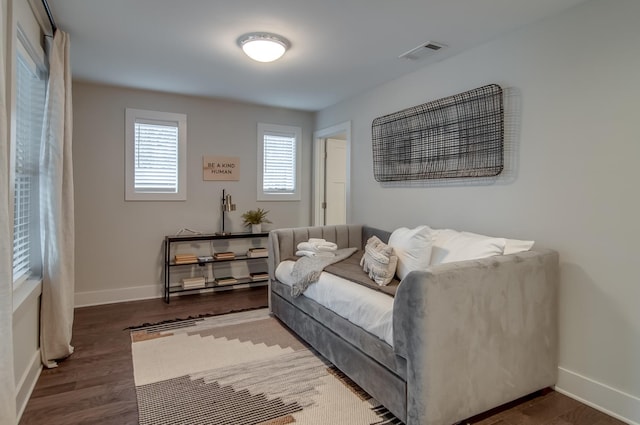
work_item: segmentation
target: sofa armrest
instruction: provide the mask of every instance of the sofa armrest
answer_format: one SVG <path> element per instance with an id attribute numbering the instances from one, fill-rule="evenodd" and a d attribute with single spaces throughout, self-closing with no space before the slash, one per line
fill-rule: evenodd
<path id="1" fill-rule="evenodd" d="M 438 265 L 424 272 L 411 272 L 401 283 L 395 298 L 393 316 L 394 348 L 397 354 L 407 359 L 407 380 L 408 390 L 407 409 L 408 423 L 453 423 L 554 384 L 557 376 L 557 314 L 558 256 L 555 251 L 545 250 Z"/>

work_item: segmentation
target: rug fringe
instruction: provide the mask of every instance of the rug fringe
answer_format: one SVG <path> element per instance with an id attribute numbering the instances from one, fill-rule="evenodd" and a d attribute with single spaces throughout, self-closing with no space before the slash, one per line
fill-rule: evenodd
<path id="1" fill-rule="evenodd" d="M 185 318 L 181 318 L 169 319 L 153 323 L 144 323 L 139 325 L 135 325 L 124 328 L 123 331 L 130 330 L 136 330 L 167 324 L 183 321 L 204 319 L 205 318 L 219 316 L 227 314 L 256 310 L 269 307 L 267 304 L 262 306 L 254 307 L 250 308 L 242 309 L 231 310 L 220 313 L 201 314 L 196 316 L 190 316 Z"/>

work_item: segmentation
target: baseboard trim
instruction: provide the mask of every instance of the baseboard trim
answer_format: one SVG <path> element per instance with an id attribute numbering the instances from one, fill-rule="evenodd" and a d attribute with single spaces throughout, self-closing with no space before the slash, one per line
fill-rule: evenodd
<path id="1" fill-rule="evenodd" d="M 34 352 L 31 360 L 30 365 L 24 372 L 16 386 L 16 400 L 17 420 L 19 422 L 30 398 L 42 370 L 42 365 L 40 357 L 40 351 L 39 349 Z"/>
<path id="2" fill-rule="evenodd" d="M 115 303 L 148 299 L 161 298 L 163 295 L 161 285 L 149 285 L 133 287 L 94 291 L 76 292 L 74 300 L 75 308 Z"/>
<path id="3" fill-rule="evenodd" d="M 74 300 L 75 304 L 75 308 L 142 300 L 149 299 L 155 299 L 164 297 L 163 288 L 156 285 L 155 285 L 97 291 L 76 292 Z M 207 293 L 220 292 L 238 289 L 243 289 L 263 286 L 267 286 L 267 282 L 252 282 L 241 284 L 207 288 L 185 292 L 172 293 L 172 298 L 177 296 L 200 293 Z"/>
<path id="4" fill-rule="evenodd" d="M 555 390 L 570 397 L 611 416 L 632 425 L 640 425 L 640 398 L 624 392 L 559 366 L 558 384 L 555 386 Z"/>

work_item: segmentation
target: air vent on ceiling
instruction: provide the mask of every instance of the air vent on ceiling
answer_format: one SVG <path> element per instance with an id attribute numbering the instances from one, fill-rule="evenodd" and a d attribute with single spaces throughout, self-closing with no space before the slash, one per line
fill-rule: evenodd
<path id="1" fill-rule="evenodd" d="M 443 44 L 430 41 L 428 41 L 400 55 L 399 58 L 411 60 L 415 60 L 422 59 L 426 57 L 434 54 L 447 46 Z"/>

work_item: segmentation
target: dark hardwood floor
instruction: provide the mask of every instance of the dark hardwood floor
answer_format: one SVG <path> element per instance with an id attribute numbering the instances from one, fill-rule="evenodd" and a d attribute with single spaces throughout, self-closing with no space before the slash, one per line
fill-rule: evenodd
<path id="1" fill-rule="evenodd" d="M 75 348 L 75 353 L 56 368 L 43 371 L 19 424 L 73 425 L 80 424 L 136 425 L 138 417 L 131 358 L 131 346 L 127 327 L 204 314 L 215 314 L 267 305 L 267 292 L 265 287 L 221 292 L 213 294 L 175 297 L 168 306 L 161 299 L 140 301 L 81 308 L 76 309 L 72 344 Z M 534 396 L 481 416 L 472 419 L 470 423 L 486 425 L 611 425 L 623 423 L 552 390 L 545 394 Z"/>
<path id="2" fill-rule="evenodd" d="M 138 301 L 75 309 L 72 344 L 74 348 L 73 355 L 59 364 L 57 368 L 43 370 L 21 419 L 20 425 L 34 424 L 59 425 L 89 424 L 132 425 L 138 423 L 137 406 L 131 359 L 131 343 L 127 327 L 204 314 L 215 314 L 267 305 L 267 287 L 218 292 L 211 294 L 174 297 L 168 305 L 161 299 Z"/>

